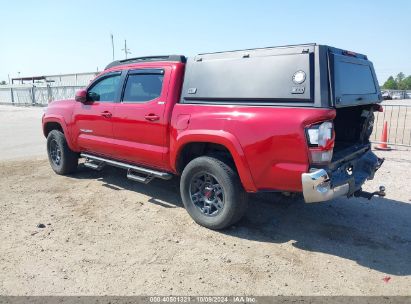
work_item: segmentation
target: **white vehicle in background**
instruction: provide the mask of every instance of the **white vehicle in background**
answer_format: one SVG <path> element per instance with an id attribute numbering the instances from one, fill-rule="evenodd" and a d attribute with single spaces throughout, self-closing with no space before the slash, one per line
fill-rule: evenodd
<path id="1" fill-rule="evenodd" d="M 383 91 L 381 92 L 382 94 L 383 100 L 392 100 L 392 97 L 390 92 L 388 91 Z"/>

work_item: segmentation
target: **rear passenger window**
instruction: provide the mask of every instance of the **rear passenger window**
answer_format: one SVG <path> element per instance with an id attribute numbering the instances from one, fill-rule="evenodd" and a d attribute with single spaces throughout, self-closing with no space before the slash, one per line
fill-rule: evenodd
<path id="1" fill-rule="evenodd" d="M 130 74 L 127 79 L 126 85 L 123 96 L 123 102 L 145 102 L 156 99 L 161 95 L 163 80 L 164 75 L 154 74 Z"/>

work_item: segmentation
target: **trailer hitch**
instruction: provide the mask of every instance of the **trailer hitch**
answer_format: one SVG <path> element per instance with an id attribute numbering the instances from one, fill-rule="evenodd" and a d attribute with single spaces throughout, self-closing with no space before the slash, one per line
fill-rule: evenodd
<path id="1" fill-rule="evenodd" d="M 383 197 L 386 195 L 385 190 L 385 186 L 380 186 L 378 191 L 372 192 L 363 191 L 362 189 L 357 190 L 359 191 L 354 192 L 354 196 L 357 197 L 363 197 L 369 199 L 367 200 L 371 200 L 374 196 Z"/>

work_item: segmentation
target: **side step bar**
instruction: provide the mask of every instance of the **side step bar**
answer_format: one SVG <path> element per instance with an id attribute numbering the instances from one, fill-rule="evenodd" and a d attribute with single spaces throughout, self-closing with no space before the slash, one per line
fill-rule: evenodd
<path id="1" fill-rule="evenodd" d="M 95 170 L 99 171 L 104 167 L 104 163 L 101 162 L 97 163 L 93 161 L 89 160 L 87 160 L 84 164 L 84 166 Z"/>
<path id="2" fill-rule="evenodd" d="M 79 154 L 86 159 L 85 166 L 96 170 L 100 170 L 105 164 L 110 165 L 121 168 L 127 170 L 127 177 L 129 179 L 147 184 L 154 178 L 158 178 L 168 180 L 172 178 L 172 174 L 165 172 L 158 171 L 121 162 L 100 157 L 84 153 Z M 136 175 L 135 173 L 143 174 L 144 176 Z"/>
<path id="3" fill-rule="evenodd" d="M 128 169 L 127 174 L 127 178 L 134 181 L 140 182 L 146 184 L 148 184 L 154 177 L 155 176 L 151 175 L 142 176 L 134 174 L 132 170 L 130 169 Z"/>

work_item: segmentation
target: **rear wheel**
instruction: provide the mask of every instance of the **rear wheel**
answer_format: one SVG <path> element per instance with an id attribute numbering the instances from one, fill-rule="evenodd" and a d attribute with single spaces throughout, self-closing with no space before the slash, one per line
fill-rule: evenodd
<path id="1" fill-rule="evenodd" d="M 235 170 L 224 162 L 216 158 L 207 156 L 203 156 L 193 160 L 187 165 L 183 171 L 180 184 L 180 189 L 183 202 L 186 209 L 195 222 L 205 227 L 212 229 L 223 229 L 239 221 L 246 211 L 247 203 L 247 195 L 242 186 L 238 176 Z"/>
<path id="2" fill-rule="evenodd" d="M 73 173 L 77 169 L 78 165 L 78 154 L 73 151 L 69 148 L 64 135 L 61 131 L 57 130 L 52 130 L 47 137 L 47 149 L 49 161 L 52 168 L 55 173 L 62 175 Z"/>

